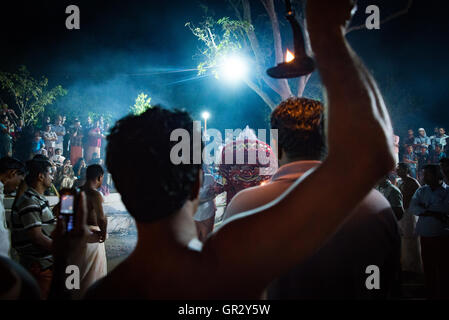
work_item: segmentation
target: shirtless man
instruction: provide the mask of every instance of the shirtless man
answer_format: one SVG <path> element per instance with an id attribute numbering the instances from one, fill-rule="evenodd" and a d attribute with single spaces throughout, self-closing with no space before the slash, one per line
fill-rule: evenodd
<path id="1" fill-rule="evenodd" d="M 192 164 L 192 153 L 187 159 L 187 163 L 176 165 L 170 159 L 171 150 L 180 142 L 170 140 L 174 130 L 182 128 L 193 136 L 192 120 L 186 112 L 165 110 L 155 106 L 139 116 L 131 115 L 117 122 L 108 138 L 107 165 L 128 212 L 137 220 L 138 241 L 135 249 L 129 257 L 89 290 L 86 297 L 100 299 L 112 298 L 119 299 L 139 298 L 154 299 L 210 299 L 231 298 L 252 299 L 259 298 L 263 291 L 272 280 L 311 255 L 329 238 L 378 181 L 394 167 L 391 123 L 381 95 L 374 81 L 345 39 L 345 27 L 350 19 L 353 6 L 350 0 L 315 0 L 307 2 L 307 22 L 312 47 L 327 95 L 327 109 L 328 157 L 313 171 L 299 179 L 280 197 L 264 207 L 234 216 L 206 240 L 202 248 L 198 241 L 193 216 L 197 207 L 202 174 L 200 164 Z M 144 166 L 128 160 L 130 154 L 141 161 Z M 360 148 L 346 148 L 357 144 Z M 345 187 L 341 188 L 341 181 L 345 181 Z"/>
<path id="2" fill-rule="evenodd" d="M 97 280 L 106 275 L 107 271 L 107 265 L 104 241 L 106 240 L 107 232 L 107 218 L 103 211 L 103 196 L 96 190 L 102 186 L 104 171 L 101 166 L 96 164 L 88 167 L 86 171 L 86 181 L 81 189 L 85 192 L 88 214 L 87 212 L 86 222 L 90 231 L 99 234 L 99 242 L 93 243 L 88 243 L 83 267 L 81 268 L 82 272 L 81 285 L 81 295 L 93 283 Z"/>

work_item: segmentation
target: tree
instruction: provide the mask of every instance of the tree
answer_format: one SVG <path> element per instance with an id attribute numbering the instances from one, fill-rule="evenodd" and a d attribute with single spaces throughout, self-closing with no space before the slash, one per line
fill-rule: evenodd
<path id="1" fill-rule="evenodd" d="M 150 103 L 152 97 L 148 97 L 148 95 L 141 92 L 137 97 L 134 105 L 130 107 L 131 113 L 135 115 L 139 115 L 143 113 L 147 110 L 152 107 Z"/>
<path id="2" fill-rule="evenodd" d="M 38 80 L 32 77 L 30 73 L 25 66 L 20 66 L 17 73 L 0 72 L 0 87 L 11 96 L 19 113 L 19 117 L 23 120 L 25 125 L 36 124 L 39 114 L 43 112 L 46 106 L 52 104 L 58 97 L 64 95 L 68 92 L 59 85 L 49 90 L 47 89 L 48 83 L 48 79 L 44 77 Z"/>
<path id="3" fill-rule="evenodd" d="M 274 0 L 259 0 L 266 12 L 268 19 L 264 19 L 263 23 L 257 23 L 253 21 L 251 5 L 249 0 L 227 0 L 235 15 L 235 19 L 224 17 L 216 19 L 208 13 L 207 8 L 203 6 L 205 13 L 205 19 L 196 26 L 189 22 L 186 25 L 203 45 L 200 51 L 202 61 L 198 66 L 199 75 L 210 72 L 217 77 L 216 69 L 223 57 L 237 53 L 245 57 L 251 65 L 252 76 L 244 79 L 245 83 L 272 109 L 281 101 L 291 96 L 302 96 L 311 75 L 307 75 L 293 80 L 282 79 L 278 80 L 270 78 L 266 73 L 266 69 L 284 61 L 284 48 L 281 34 L 282 22 L 277 14 Z M 295 10 L 297 19 L 304 29 L 305 17 L 304 12 L 305 0 L 292 0 L 293 6 Z M 412 4 L 413 0 L 408 0 L 407 6 L 402 10 L 382 20 L 382 24 L 407 13 Z M 365 29 L 364 25 L 349 27 L 348 32 Z M 314 99 L 320 96 L 315 88 L 312 92 Z M 310 48 L 307 37 L 305 37 L 307 51 Z M 267 24 L 271 32 L 266 29 Z M 271 33 L 271 37 L 266 36 Z"/>

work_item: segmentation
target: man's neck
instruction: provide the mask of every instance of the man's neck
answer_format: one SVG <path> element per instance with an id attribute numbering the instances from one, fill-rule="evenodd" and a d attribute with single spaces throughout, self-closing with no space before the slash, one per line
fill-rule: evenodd
<path id="1" fill-rule="evenodd" d="M 33 184 L 29 186 L 35 190 L 35 191 L 41 195 L 44 195 L 44 193 L 46 189 L 41 183 L 35 183 L 37 184 Z"/>
<path id="2" fill-rule="evenodd" d="M 152 223 L 137 223 L 138 237 L 138 242 L 135 251 L 136 256 L 142 254 L 147 256 L 149 252 L 153 252 L 156 254 L 160 254 L 166 251 L 184 249 L 187 247 L 191 240 L 197 238 L 198 236 L 195 224 L 193 218 L 193 207 L 189 201 L 179 211 L 173 214 L 168 217 Z"/>
<path id="3" fill-rule="evenodd" d="M 97 185 L 96 181 L 86 181 L 86 182 L 83 187 L 83 188 L 91 190 L 97 190 Z"/>

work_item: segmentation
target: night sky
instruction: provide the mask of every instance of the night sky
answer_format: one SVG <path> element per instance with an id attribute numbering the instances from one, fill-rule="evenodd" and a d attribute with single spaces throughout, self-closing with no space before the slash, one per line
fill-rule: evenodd
<path id="1" fill-rule="evenodd" d="M 195 76 L 196 72 L 156 74 L 161 72 L 195 68 L 199 61 L 194 58 L 200 43 L 184 25 L 188 21 L 199 22 L 203 14 L 199 1 L 45 1 L 14 1 L 13 5 L 3 0 L 0 5 L 0 70 L 12 71 L 22 64 L 26 65 L 34 75 L 46 75 L 52 85 L 61 84 L 64 88 L 100 96 L 103 107 L 113 109 L 120 116 L 125 114 L 139 92 L 144 91 L 152 97 L 152 103 L 160 103 L 168 107 L 186 108 L 197 120 L 201 111 L 208 109 L 211 113 L 210 126 L 220 129 L 243 127 L 247 124 L 255 128 L 267 128 L 269 111 L 260 98 L 244 85 L 229 87 L 212 78 L 195 79 L 190 81 L 178 82 Z M 348 35 L 348 39 L 373 73 L 383 91 L 397 130 L 401 135 L 408 126 L 416 128 L 423 126 L 429 130 L 435 125 L 449 126 L 449 109 L 446 105 L 449 100 L 448 82 L 449 66 L 447 61 L 449 23 L 441 0 L 416 1 L 408 14 L 381 26 L 379 31 L 357 31 Z M 363 12 L 368 4 L 378 4 L 381 10 L 381 18 L 406 4 L 407 0 L 373 1 L 359 1 L 360 11 L 356 17 L 356 23 L 366 16 Z M 65 7 L 71 4 L 77 4 L 81 11 L 81 30 L 66 30 L 65 25 Z M 225 1 L 202 1 L 220 17 L 233 15 Z M 263 8 L 255 4 L 253 15 L 264 14 Z M 277 1 L 278 11 L 284 12 L 283 2 Z M 318 83 L 319 77 L 314 73 L 311 83 Z"/>

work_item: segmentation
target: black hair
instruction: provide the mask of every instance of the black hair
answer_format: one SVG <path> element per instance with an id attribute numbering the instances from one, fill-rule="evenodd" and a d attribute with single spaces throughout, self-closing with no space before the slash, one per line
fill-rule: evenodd
<path id="1" fill-rule="evenodd" d="M 6 173 L 9 170 L 17 170 L 20 175 L 25 175 L 26 169 L 25 170 L 25 165 L 20 161 L 14 158 L 10 157 L 4 157 L 0 159 L 0 174 Z"/>
<path id="2" fill-rule="evenodd" d="M 438 180 L 442 180 L 443 179 L 442 174 L 440 168 L 441 167 L 437 164 L 427 164 L 423 166 L 423 170 L 431 172 Z"/>
<path id="3" fill-rule="evenodd" d="M 402 169 L 405 169 L 408 174 L 410 172 L 410 168 L 409 164 L 404 162 L 400 162 L 399 164 L 398 162 L 398 167 Z"/>
<path id="4" fill-rule="evenodd" d="M 41 154 L 37 154 L 33 156 L 32 160 L 36 160 L 49 161 L 49 158 L 46 156 Z"/>
<path id="5" fill-rule="evenodd" d="M 25 179 L 28 185 L 32 185 L 37 181 L 39 174 L 43 174 L 47 173 L 49 167 L 51 168 L 52 166 L 50 162 L 50 161 L 42 159 L 35 159 L 27 161 L 26 165 L 28 173 Z"/>
<path id="6" fill-rule="evenodd" d="M 271 115 L 271 129 L 278 129 L 278 147 L 283 149 L 290 158 L 306 158 L 316 160 L 320 159 L 323 155 L 325 151 L 325 144 L 323 116 L 324 109 L 322 103 L 318 101 L 305 98 L 291 97 L 280 103 L 274 110 Z"/>
<path id="7" fill-rule="evenodd" d="M 172 148 L 179 142 L 170 141 L 171 133 L 177 129 L 185 129 L 193 138 L 193 121 L 187 112 L 178 110 L 171 111 L 156 105 L 140 115 L 130 115 L 118 121 L 111 130 L 107 140 L 106 164 L 108 170 L 111 174 L 115 185 L 122 197 L 123 202 L 132 216 L 139 222 L 152 222 L 166 217 L 180 209 L 191 196 L 200 174 L 201 164 L 192 164 L 193 152 L 193 142 L 190 138 L 190 164 L 173 164 L 170 157 Z M 129 155 L 134 154 L 134 160 L 130 162 Z"/>
<path id="8" fill-rule="evenodd" d="M 101 166 L 97 164 L 93 164 L 93 165 L 88 166 L 86 170 L 86 180 L 95 180 L 99 177 L 104 175 L 104 171 L 102 167 Z"/>
<path id="9" fill-rule="evenodd" d="M 441 158 L 439 161 L 440 165 L 442 165 L 449 166 L 449 158 L 445 157 L 446 158 Z"/>

